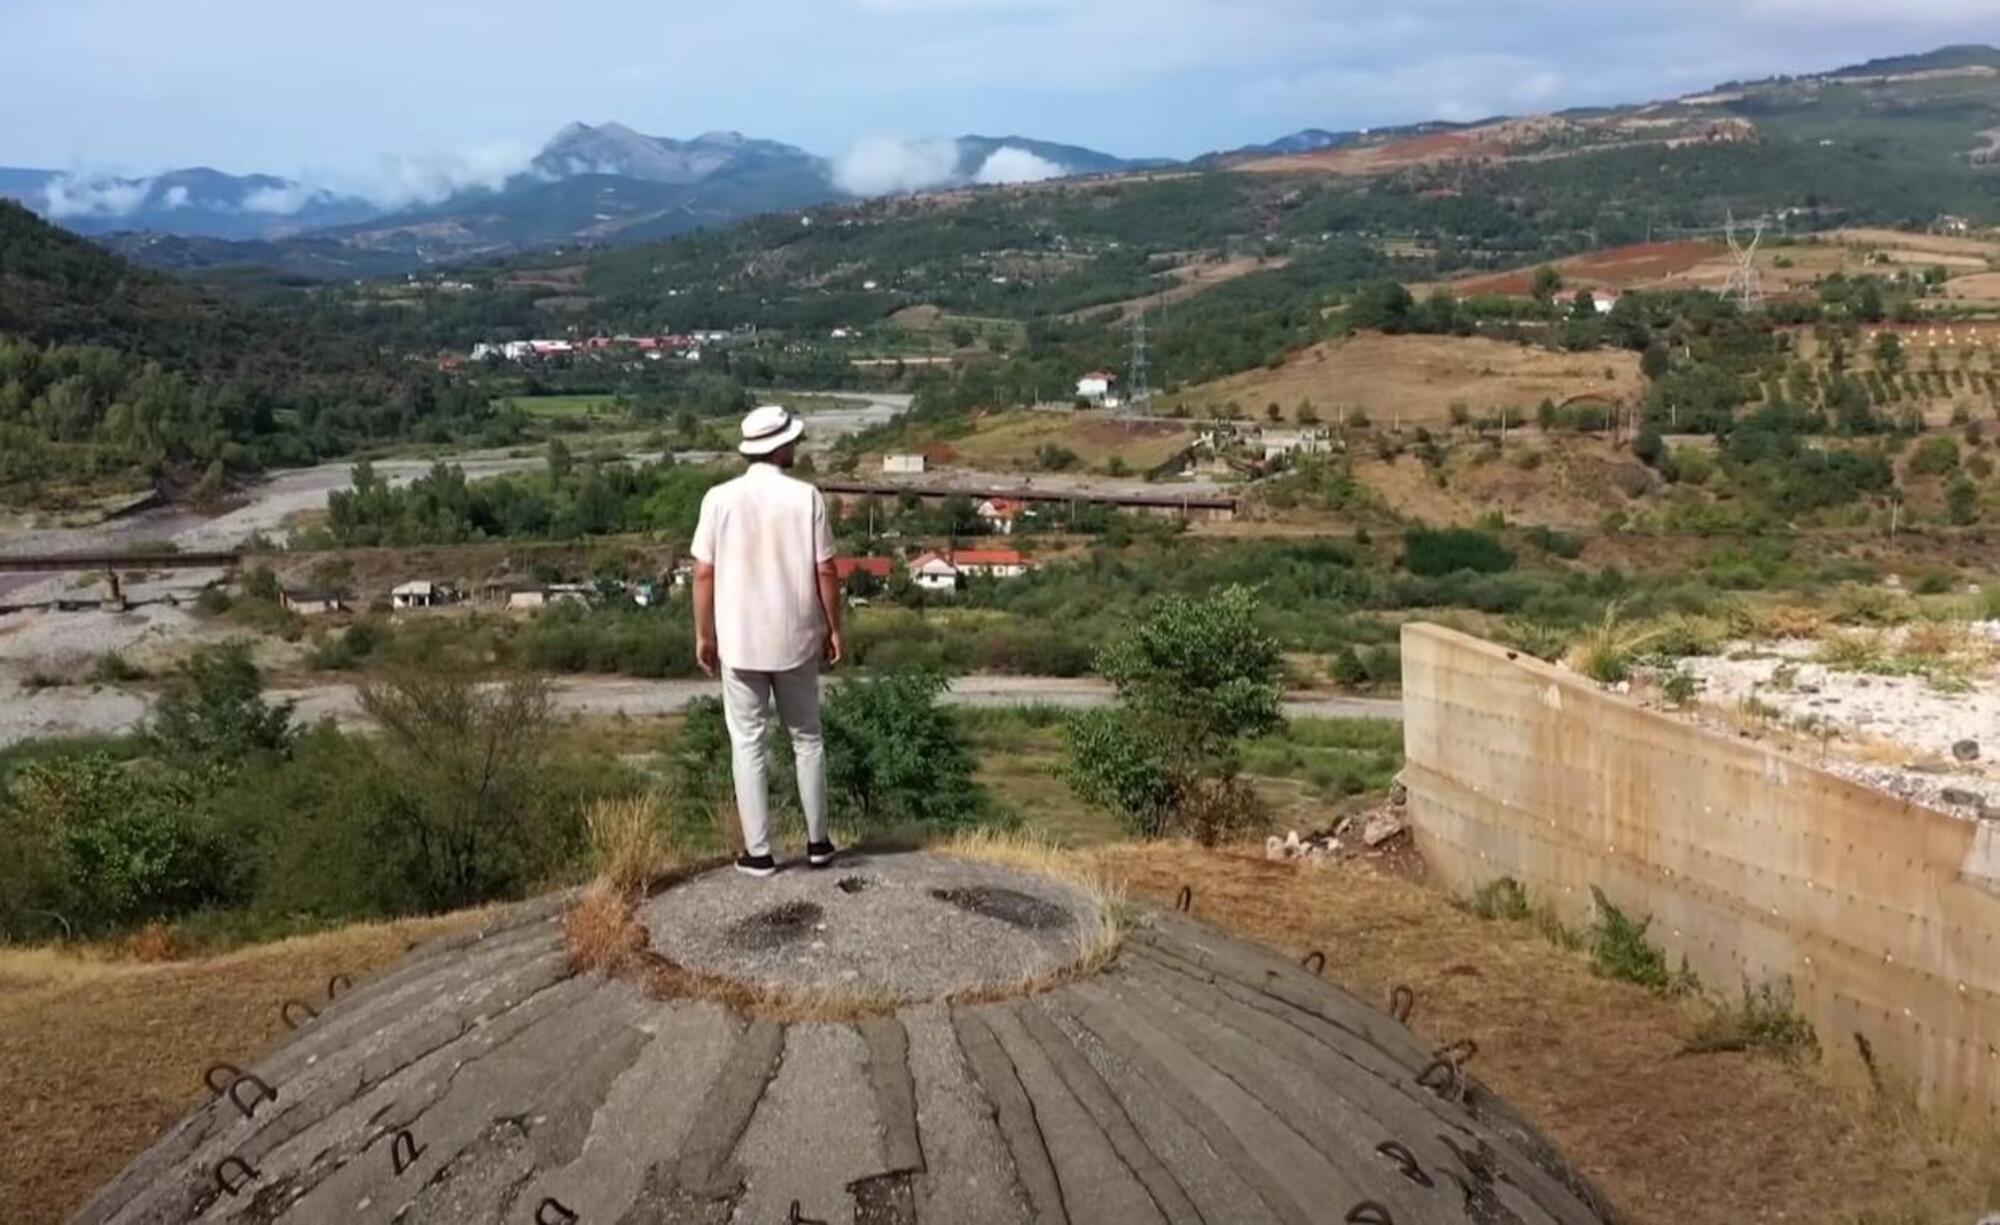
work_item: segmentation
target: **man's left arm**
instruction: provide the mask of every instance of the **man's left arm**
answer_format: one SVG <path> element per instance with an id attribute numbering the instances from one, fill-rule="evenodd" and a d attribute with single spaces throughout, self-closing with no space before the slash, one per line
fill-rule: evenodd
<path id="1" fill-rule="evenodd" d="M 830 521 L 823 497 L 814 492 L 814 528 L 817 593 L 827 631 L 825 659 L 829 666 L 838 665 L 844 657 L 844 639 L 842 625 L 842 600 Z"/>

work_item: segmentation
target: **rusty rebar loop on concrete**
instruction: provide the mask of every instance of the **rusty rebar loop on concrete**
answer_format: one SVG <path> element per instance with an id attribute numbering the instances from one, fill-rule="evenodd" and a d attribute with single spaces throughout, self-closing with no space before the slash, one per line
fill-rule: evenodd
<path id="1" fill-rule="evenodd" d="M 1387 1209 L 1377 1202 L 1370 1200 L 1364 1200 L 1351 1207 L 1344 1218 L 1347 1225 L 1394 1225 L 1393 1218 Z"/>
<path id="2" fill-rule="evenodd" d="M 1323 975 L 1326 964 L 1326 957 L 1323 951 L 1313 950 L 1302 958 L 1301 965 L 1312 970 L 1317 975 Z"/>
<path id="3" fill-rule="evenodd" d="M 333 1001 L 342 993 L 353 988 L 354 982 L 351 976 L 344 972 L 337 972 L 328 979 L 325 993 L 329 1002 Z"/>
<path id="4" fill-rule="evenodd" d="M 1447 1059 L 1435 1058 L 1416 1074 L 1415 1083 L 1434 1092 L 1445 1100 L 1458 1101 L 1463 1092 L 1463 1071 L 1459 1064 Z"/>
<path id="5" fill-rule="evenodd" d="M 418 1145 L 410 1129 L 404 1128 L 395 1134 L 390 1147 L 393 1173 L 397 1176 L 404 1175 L 429 1146 Z"/>
<path id="6" fill-rule="evenodd" d="M 1434 1188 L 1435 1182 L 1422 1168 L 1415 1154 L 1402 1142 L 1392 1139 L 1377 1145 L 1376 1152 L 1388 1158 L 1396 1164 L 1405 1177 L 1425 1188 Z"/>
<path id="7" fill-rule="evenodd" d="M 785 1225 L 830 1225 L 830 1223 L 821 1219 L 803 1216 L 802 1202 L 796 1199 L 791 1202 Z"/>
<path id="8" fill-rule="evenodd" d="M 542 1199 L 537 1208 L 535 1218 L 536 1225 L 572 1225 L 580 1219 L 579 1215 L 553 1196 Z"/>
<path id="9" fill-rule="evenodd" d="M 245 1119 L 253 1118 L 259 1105 L 266 1101 L 275 1101 L 278 1096 L 277 1091 L 254 1073 L 241 1073 L 228 1087 L 228 1098 Z M 254 1090 L 255 1094 L 247 1104 L 240 1092 L 247 1086 Z"/>
<path id="10" fill-rule="evenodd" d="M 1412 1014 L 1415 1001 L 1415 995 L 1413 989 L 1407 985 L 1399 984 L 1393 988 L 1390 996 L 1389 1011 L 1392 1018 L 1400 1023 L 1407 1025 Z"/>
<path id="11" fill-rule="evenodd" d="M 281 1019 L 288 1029 L 295 1030 L 318 1017 L 318 1011 L 310 1005 L 296 998 L 288 998 L 280 1006 Z M 304 1020 L 295 1020 L 293 1014 L 295 1010 L 302 1010 L 305 1014 Z"/>
<path id="12" fill-rule="evenodd" d="M 1193 894 L 1191 886 L 1183 884 L 1179 890 L 1176 899 L 1175 908 L 1178 912 L 1191 914 L 1192 908 Z"/>
<path id="13" fill-rule="evenodd" d="M 259 1178 L 261 1173 L 240 1156 L 232 1154 L 219 1161 L 214 1172 L 215 1181 L 219 1190 L 234 1198 L 242 1189 Z M 232 1182 L 228 1176 L 233 1167 L 241 1176 Z"/>
<path id="14" fill-rule="evenodd" d="M 210 1065 L 203 1073 L 203 1081 L 214 1097 L 221 1097 L 243 1073 L 237 1066 L 227 1062 L 220 1062 Z M 217 1080 L 217 1073 L 226 1073 L 226 1079 L 220 1084 Z"/>

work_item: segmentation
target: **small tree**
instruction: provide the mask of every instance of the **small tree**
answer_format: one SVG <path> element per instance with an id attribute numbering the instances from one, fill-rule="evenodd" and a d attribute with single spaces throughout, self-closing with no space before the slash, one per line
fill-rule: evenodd
<path id="1" fill-rule="evenodd" d="M 1281 726 L 1282 662 L 1277 642 L 1256 625 L 1257 596 L 1247 587 L 1232 586 L 1205 598 L 1168 597 L 1140 624 L 1100 653 L 1097 670 L 1118 689 L 1119 707 L 1073 716 L 1067 727 L 1070 755 L 1066 777 L 1082 799 L 1114 809 L 1134 833 L 1158 838 L 1177 826 L 1210 843 L 1256 815 L 1255 798 L 1239 778 L 1239 739 L 1267 734 Z"/>
<path id="2" fill-rule="evenodd" d="M 1562 286 L 1562 277 L 1554 267 L 1549 265 L 1541 265 L 1534 271 L 1531 286 L 1532 296 L 1540 301 L 1548 302 Z"/>
<path id="3" fill-rule="evenodd" d="M 226 774 L 234 772 L 262 754 L 288 755 L 295 735 L 290 702 L 271 705 L 263 699 L 261 678 L 245 644 L 233 643 L 195 653 L 182 667 L 178 681 L 161 699 L 148 732 L 162 761 L 184 771 Z"/>

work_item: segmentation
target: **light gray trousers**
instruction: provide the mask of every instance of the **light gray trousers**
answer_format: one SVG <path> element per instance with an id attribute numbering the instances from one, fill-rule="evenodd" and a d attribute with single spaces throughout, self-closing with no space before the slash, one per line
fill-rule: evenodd
<path id="1" fill-rule="evenodd" d="M 767 672 L 721 667 L 723 705 L 732 747 L 732 773 L 745 850 L 750 856 L 768 855 L 771 826 L 769 809 L 767 736 L 773 706 L 787 731 L 794 752 L 798 790 L 811 842 L 827 841 L 824 756 L 820 717 L 819 664 L 815 661 L 786 672 Z"/>

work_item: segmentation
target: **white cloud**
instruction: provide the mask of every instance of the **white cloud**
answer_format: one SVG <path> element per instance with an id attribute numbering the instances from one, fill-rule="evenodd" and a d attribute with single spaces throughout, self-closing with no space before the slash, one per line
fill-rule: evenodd
<path id="1" fill-rule="evenodd" d="M 300 183 L 289 183 L 283 186 L 263 187 L 252 191 L 243 198 L 241 206 L 244 211 L 255 213 L 288 216 L 295 214 L 323 193 L 319 189 Z"/>
<path id="2" fill-rule="evenodd" d="M 46 216 L 58 219 L 77 217 L 125 217 L 137 210 L 146 200 L 151 188 L 151 179 L 87 178 L 69 175 L 60 175 L 46 184 L 44 191 Z"/>
<path id="3" fill-rule="evenodd" d="M 162 206 L 170 211 L 188 206 L 190 193 L 186 185 L 175 185 L 167 190 L 162 197 Z"/>
<path id="4" fill-rule="evenodd" d="M 1011 146 L 1002 146 L 994 151 L 979 168 L 974 177 L 979 184 L 1000 184 L 1034 182 L 1059 177 L 1068 172 L 1063 166 L 1024 149 Z"/>
<path id="5" fill-rule="evenodd" d="M 886 137 L 870 137 L 857 142 L 835 162 L 833 176 L 836 187 L 855 195 L 869 196 L 922 190 L 950 183 L 955 176 L 958 154 L 955 142 L 934 140 L 912 141 Z"/>
<path id="6" fill-rule="evenodd" d="M 357 171 L 331 172 L 321 177 L 342 192 L 359 196 L 385 209 L 438 203 L 462 191 L 478 188 L 496 190 L 514 177 L 527 172 L 538 147 L 527 141 L 503 140 L 432 154 L 382 156 L 369 168 Z"/>

